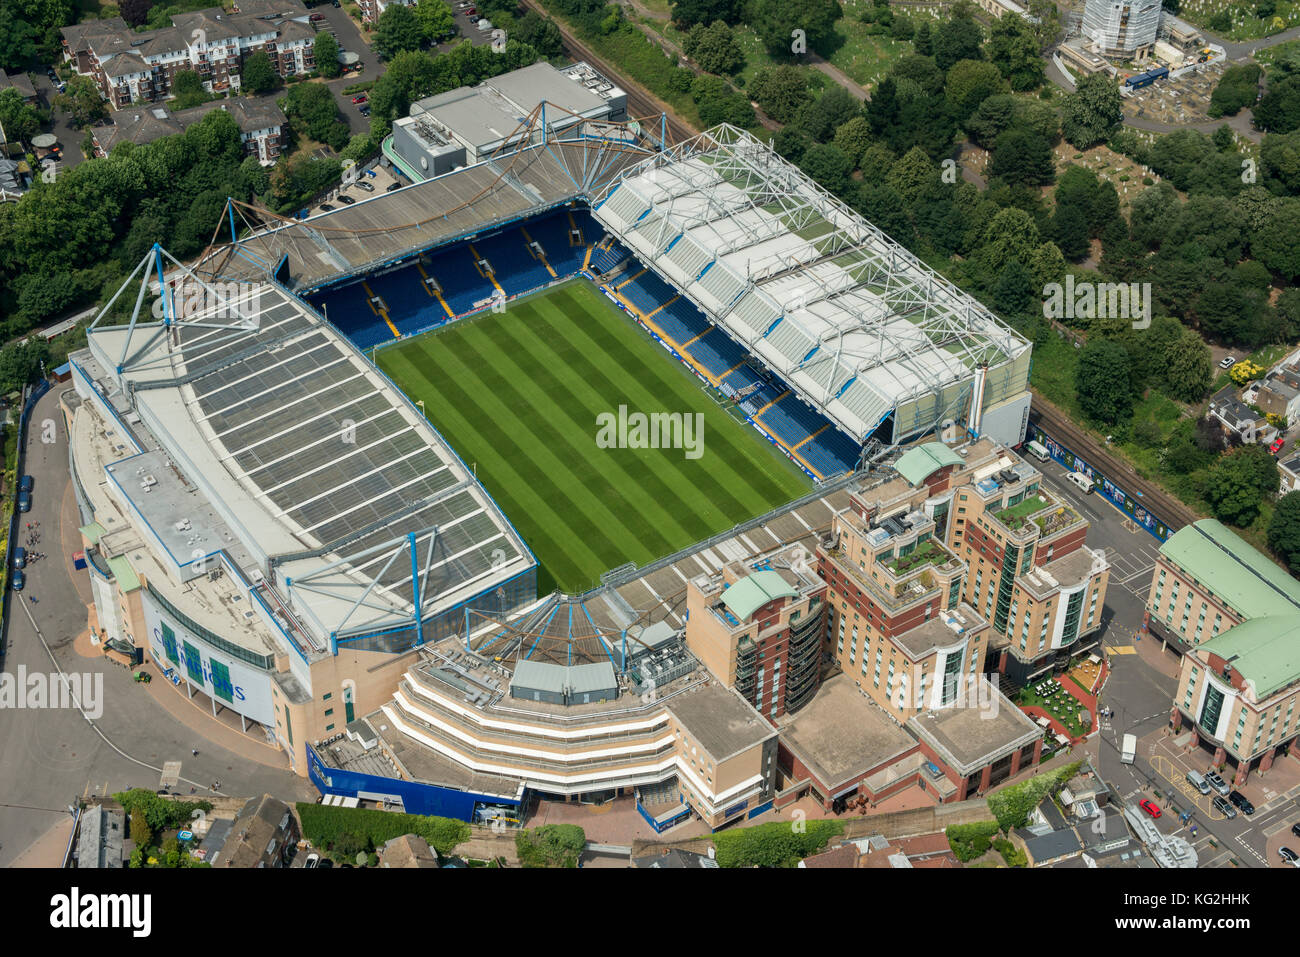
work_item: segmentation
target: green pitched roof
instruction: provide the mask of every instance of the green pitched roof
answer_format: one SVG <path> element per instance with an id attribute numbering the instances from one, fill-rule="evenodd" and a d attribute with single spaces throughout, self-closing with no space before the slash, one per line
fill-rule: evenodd
<path id="1" fill-rule="evenodd" d="M 780 574 L 774 571 L 765 570 L 754 573 L 728 587 L 723 593 L 722 601 L 735 617 L 742 622 L 747 621 L 756 610 L 776 598 L 798 596 L 798 591 L 788 584 Z"/>
<path id="2" fill-rule="evenodd" d="M 931 442 L 913 448 L 900 457 L 895 466 L 895 470 L 913 485 L 919 485 L 938 469 L 963 462 L 963 458 L 947 446 L 939 442 Z"/>
<path id="3" fill-rule="evenodd" d="M 117 581 L 120 589 L 124 592 L 130 592 L 140 588 L 140 583 L 138 577 L 125 556 L 117 556 L 108 559 L 108 567 Z"/>
<path id="4" fill-rule="evenodd" d="M 96 521 L 80 527 L 79 530 L 89 541 L 91 545 L 97 545 L 101 537 L 106 534 L 106 530 Z"/>
<path id="5" fill-rule="evenodd" d="M 1202 643 L 1199 649 L 1219 655 L 1255 686 L 1256 701 L 1261 701 L 1273 693 L 1300 679 L 1300 615 L 1270 615 L 1249 620 L 1232 628 L 1227 632 Z"/>
<path id="6" fill-rule="evenodd" d="M 1184 570 L 1204 588 L 1245 618 L 1300 614 L 1300 583 L 1221 523 L 1212 519 L 1203 519 L 1176 532 L 1160 548 L 1161 554 Z"/>

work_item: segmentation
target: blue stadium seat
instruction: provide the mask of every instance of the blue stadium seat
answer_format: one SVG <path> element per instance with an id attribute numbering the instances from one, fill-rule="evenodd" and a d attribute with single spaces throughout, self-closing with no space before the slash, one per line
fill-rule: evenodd
<path id="1" fill-rule="evenodd" d="M 392 333 L 382 318 L 374 313 L 370 307 L 366 293 L 361 283 L 357 282 L 343 287 L 334 288 L 311 296 L 309 300 L 340 332 L 351 340 L 361 349 L 368 349 L 379 343 L 393 338 Z"/>
<path id="2" fill-rule="evenodd" d="M 687 352 L 714 377 L 719 377 L 744 360 L 745 351 L 719 329 L 713 328 L 687 348 Z"/>
<path id="3" fill-rule="evenodd" d="M 491 265 L 494 277 L 507 295 L 514 295 L 530 291 L 545 285 L 552 279 L 544 264 L 530 254 L 522 232 L 517 226 L 513 226 L 489 238 L 480 238 L 473 241 L 474 250 Z"/>
<path id="4" fill-rule="evenodd" d="M 654 311 L 678 294 L 675 290 L 651 271 L 646 271 L 638 277 L 619 287 L 618 292 L 639 311 L 644 315 Z"/>
<path id="5" fill-rule="evenodd" d="M 650 320 L 672 341 L 681 347 L 709 330 L 710 325 L 704 315 L 686 298 L 678 298 L 653 315 Z"/>
<path id="6" fill-rule="evenodd" d="M 852 439 L 836 428 L 831 427 L 798 449 L 798 454 L 818 473 L 824 478 L 829 477 L 839 472 L 851 470 L 856 464 L 860 447 Z"/>
<path id="7" fill-rule="evenodd" d="M 787 446 L 792 448 L 807 439 L 827 425 L 826 420 L 803 403 L 794 393 L 790 393 L 765 411 L 760 418 L 760 423 Z"/>
<path id="8" fill-rule="evenodd" d="M 723 383 L 735 391 L 739 392 L 763 381 L 760 375 L 749 365 L 742 365 L 723 379 Z"/>
<path id="9" fill-rule="evenodd" d="M 524 227 L 536 242 L 541 245 L 547 260 L 559 276 L 571 275 L 581 268 L 585 259 L 586 245 L 570 246 L 569 235 L 571 227 L 567 213 L 562 211 L 543 216 L 535 220 L 525 223 Z M 583 223 L 579 221 L 579 228 L 583 228 Z M 574 219 L 578 222 L 578 217 L 575 213 Z M 585 229 L 584 235 L 590 231 Z"/>

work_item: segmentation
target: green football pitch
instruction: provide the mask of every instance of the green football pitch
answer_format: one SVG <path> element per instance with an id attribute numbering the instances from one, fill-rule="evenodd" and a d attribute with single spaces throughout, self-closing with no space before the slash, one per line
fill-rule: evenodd
<path id="1" fill-rule="evenodd" d="M 603 572 L 627 562 L 646 563 L 808 492 L 812 482 L 744 423 L 719 406 L 696 379 L 586 281 L 576 281 L 510 304 L 503 314 L 487 314 L 379 351 L 377 363 L 413 400 L 423 400 L 426 415 L 486 487 L 539 559 L 539 594 L 557 587 L 571 594 L 593 586 Z M 600 415 L 617 415 L 621 404 L 633 413 L 702 413 L 698 458 L 689 458 L 683 448 L 600 447 Z"/>

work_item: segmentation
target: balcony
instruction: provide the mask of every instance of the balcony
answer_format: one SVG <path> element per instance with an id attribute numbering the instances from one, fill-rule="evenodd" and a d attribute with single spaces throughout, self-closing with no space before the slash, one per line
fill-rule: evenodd
<path id="1" fill-rule="evenodd" d="M 903 555 L 899 555 L 881 564 L 897 577 L 905 575 L 931 565 L 944 566 L 957 560 L 948 551 L 933 540 L 928 540 L 919 544 L 913 551 Z"/>
<path id="2" fill-rule="evenodd" d="M 1055 501 L 1038 491 L 1015 505 L 1005 507 L 993 512 L 993 517 L 1012 533 L 1013 538 L 1023 541 L 1039 536 L 1055 535 L 1081 522 L 1081 517 L 1064 503 Z"/>

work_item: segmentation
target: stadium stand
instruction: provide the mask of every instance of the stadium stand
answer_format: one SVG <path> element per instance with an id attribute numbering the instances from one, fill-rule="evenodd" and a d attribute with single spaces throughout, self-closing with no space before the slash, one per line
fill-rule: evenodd
<path id="1" fill-rule="evenodd" d="M 652 315 L 649 320 L 660 330 L 665 337 L 679 346 L 683 346 L 709 330 L 710 326 L 703 314 L 688 300 L 677 298 Z"/>
<path id="2" fill-rule="evenodd" d="M 776 400 L 784 390 L 776 387 L 769 383 L 764 383 L 761 388 L 740 402 L 739 406 L 748 416 L 754 416 L 762 409 Z"/>
<path id="3" fill-rule="evenodd" d="M 585 258 L 586 248 L 585 244 L 571 245 L 569 237 L 570 227 L 567 215 L 562 212 L 525 223 L 523 227 L 534 240 L 541 245 L 547 261 L 559 276 L 571 275 L 581 269 Z M 585 213 L 574 215 L 575 219 L 581 220 Z"/>
<path id="4" fill-rule="evenodd" d="M 793 448 L 805 440 L 817 433 L 827 425 L 826 420 L 809 408 L 793 393 L 788 393 L 777 402 L 766 409 L 759 418 L 760 424 L 771 434 L 789 448 Z"/>
<path id="5" fill-rule="evenodd" d="M 746 389 L 763 382 L 762 377 L 750 366 L 746 364 L 737 368 L 723 378 L 722 384 L 736 393 L 742 392 Z"/>
<path id="6" fill-rule="evenodd" d="M 848 471 L 855 467 L 858 457 L 858 448 L 852 439 L 836 428 L 830 427 L 797 449 L 796 454 L 804 460 L 810 468 L 823 478 L 828 478 L 840 472 Z"/>
<path id="7" fill-rule="evenodd" d="M 676 291 L 654 273 L 647 270 L 618 287 L 618 294 L 639 311 L 643 316 L 653 311 L 676 295 Z"/>
<path id="8" fill-rule="evenodd" d="M 613 241 L 608 247 L 598 248 L 592 257 L 590 264 L 593 271 L 600 275 L 607 274 L 616 268 L 630 256 L 629 251 L 619 243 Z"/>
<path id="9" fill-rule="evenodd" d="M 507 295 L 516 295 L 543 286 L 554 278 L 544 263 L 531 255 L 526 242 L 518 226 L 513 226 L 490 237 L 475 239 L 469 247 L 490 263 L 493 276 Z"/>
<path id="10" fill-rule="evenodd" d="M 715 380 L 719 379 L 731 369 L 744 361 L 745 351 L 719 329 L 713 327 L 687 348 L 687 353 L 701 365 Z"/>
<path id="11" fill-rule="evenodd" d="M 379 343 L 393 338 L 392 332 L 382 317 L 372 309 L 362 283 L 358 282 L 312 298 L 312 304 L 319 309 L 324 301 L 329 306 L 324 310 L 330 322 L 344 335 L 354 342 L 362 350 L 368 349 Z"/>

